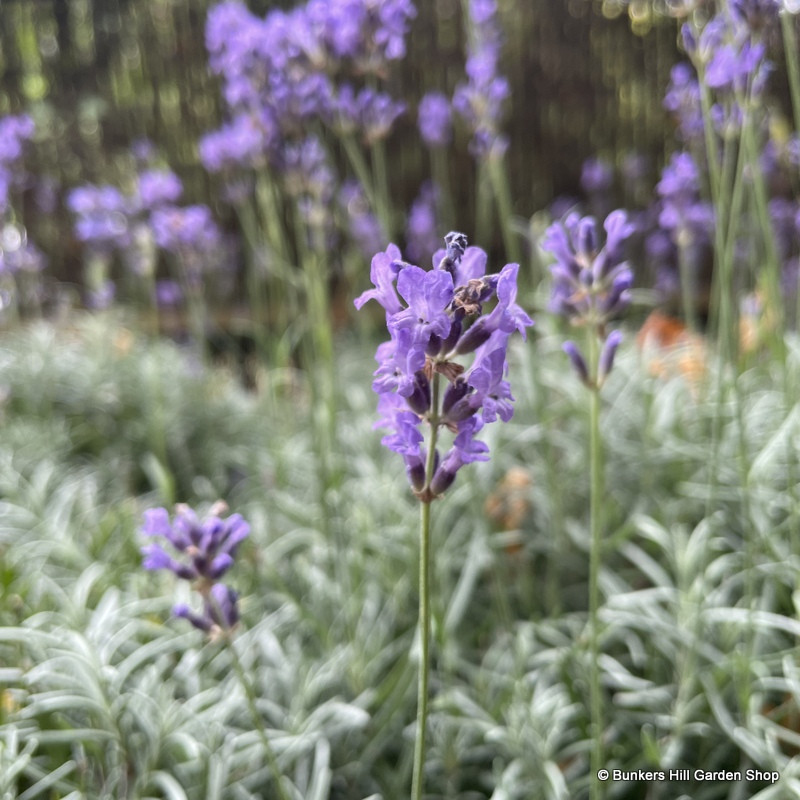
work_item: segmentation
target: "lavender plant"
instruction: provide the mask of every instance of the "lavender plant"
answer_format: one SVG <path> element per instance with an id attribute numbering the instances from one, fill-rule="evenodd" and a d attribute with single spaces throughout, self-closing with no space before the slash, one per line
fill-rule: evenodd
<path id="1" fill-rule="evenodd" d="M 32 118 L 26 114 L 0 117 L 0 296 L 0 315 L 7 313 L 16 314 L 24 306 L 39 307 L 42 299 L 39 277 L 46 263 L 44 255 L 29 238 L 22 216 L 22 205 L 19 195 L 29 182 L 29 176 L 23 162 L 26 150 L 35 133 L 35 126 Z"/>
<path id="2" fill-rule="evenodd" d="M 219 580 L 233 565 L 237 548 L 249 534 L 249 525 L 239 514 L 222 519 L 221 515 L 228 509 L 224 503 L 218 503 L 210 509 L 208 517 L 201 521 L 194 510 L 185 505 L 178 505 L 174 520 L 170 521 L 169 514 L 165 508 L 152 509 L 145 512 L 141 533 L 154 541 L 142 547 L 143 565 L 148 570 L 167 569 L 180 579 L 189 581 L 202 598 L 203 610 L 199 615 L 183 604 L 174 607 L 173 614 L 186 619 L 193 625 L 215 638 L 231 633 L 238 620 L 237 593 Z M 165 543 L 169 545 L 169 550 L 164 547 Z M 175 557 L 170 550 L 180 557 Z"/>
<path id="3" fill-rule="evenodd" d="M 551 268 L 553 283 L 551 310 L 567 319 L 571 324 L 585 329 L 587 344 L 587 358 L 575 342 L 568 340 L 563 348 L 580 380 L 589 389 L 590 457 L 590 566 L 589 574 L 590 710 L 592 724 L 591 779 L 591 797 L 602 797 L 603 787 L 597 776 L 603 765 L 604 720 L 599 671 L 599 573 L 602 548 L 604 485 L 600 423 L 599 391 L 611 371 L 622 336 L 618 330 L 609 331 L 609 324 L 630 302 L 633 272 L 624 258 L 624 245 L 635 229 L 623 211 L 614 211 L 604 220 L 605 241 L 601 246 L 597 223 L 593 217 L 580 217 L 576 212 L 548 228 L 542 245 L 557 258 Z"/>
<path id="4" fill-rule="evenodd" d="M 428 694 L 430 621 L 430 504 L 449 489 L 462 465 L 489 459 L 488 446 L 476 437 L 485 424 L 499 420 L 508 421 L 513 413 L 513 398 L 506 376 L 508 369 L 506 355 L 509 337 L 517 330 L 523 337 L 532 320 L 516 302 L 518 264 L 508 264 L 498 273 L 486 275 L 487 255 L 477 247 L 468 247 L 466 235 L 452 231 L 445 238 L 446 249 L 435 252 L 431 271 L 402 261 L 399 249 L 393 245 L 373 257 L 371 268 L 373 287 L 354 301 L 357 309 L 373 298 L 385 309 L 390 340 L 379 346 L 373 390 L 378 394 L 379 426 L 390 430 L 381 443 L 403 457 L 409 482 L 420 503 L 419 619 L 420 655 L 412 798 L 420 800 L 423 795 Z M 438 449 L 444 429 L 455 435 L 443 458 Z M 475 354 L 469 369 L 460 363 L 460 357 Z M 484 305 L 496 301 L 491 311 L 484 311 Z"/>
<path id="5" fill-rule="evenodd" d="M 202 522 L 195 511 L 186 505 L 177 505 L 175 519 L 171 521 L 165 508 L 151 509 L 145 512 L 142 534 L 157 540 L 142 547 L 143 565 L 148 570 L 168 569 L 180 579 L 189 581 L 202 600 L 202 611 L 198 612 L 185 603 L 173 606 L 173 615 L 186 620 L 213 640 L 221 640 L 227 644 L 237 677 L 246 696 L 253 724 L 260 737 L 280 799 L 288 800 L 279 768 L 256 704 L 255 690 L 240 661 L 232 636 L 239 619 L 237 592 L 219 580 L 233 565 L 237 549 L 250 532 L 250 525 L 237 513 L 223 519 L 228 505 L 220 501 L 211 508 Z M 171 550 L 181 555 L 176 558 L 165 548 L 163 542 L 168 543 Z"/>
<path id="6" fill-rule="evenodd" d="M 97 186 L 89 184 L 72 189 L 67 198 L 68 209 L 75 215 L 74 231 L 85 247 L 84 275 L 88 306 L 105 308 L 114 298 L 117 287 L 111 276 L 114 259 L 119 257 L 125 266 L 125 278 L 134 284 L 133 293 L 141 298 L 150 317 L 150 329 L 155 333 L 158 327 L 157 308 L 160 304 L 156 289 L 160 253 L 165 253 L 172 267 L 172 278 L 180 288 L 180 299 L 185 299 L 188 306 L 191 331 L 201 352 L 205 345 L 207 316 L 204 292 L 208 276 L 221 257 L 222 237 L 209 208 L 204 205 L 176 206 L 183 192 L 181 180 L 171 170 L 154 168 L 148 162 L 136 176 L 132 190 L 128 194 L 111 185 Z"/>
<path id="7" fill-rule="evenodd" d="M 478 164 L 478 185 L 482 184 L 482 177 L 489 177 L 503 232 L 503 240 L 509 257 L 518 261 L 518 246 L 510 228 L 512 208 L 509 186 L 503 166 L 503 160 L 509 144 L 508 137 L 500 131 L 504 107 L 510 95 L 509 83 L 505 77 L 499 74 L 499 62 L 503 38 L 495 0 L 470 0 L 465 5 L 465 17 L 468 22 L 469 47 L 465 68 L 468 80 L 456 87 L 453 97 L 453 108 L 464 121 L 472 135 L 470 149 Z M 483 237 L 483 229 L 489 216 L 487 207 L 479 202 L 476 211 L 476 230 L 479 237 Z"/>

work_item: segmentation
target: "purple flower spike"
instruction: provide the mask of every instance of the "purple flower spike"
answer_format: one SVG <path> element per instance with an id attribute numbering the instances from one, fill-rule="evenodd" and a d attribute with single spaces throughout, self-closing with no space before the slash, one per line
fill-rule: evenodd
<path id="1" fill-rule="evenodd" d="M 409 257 L 415 262 L 422 262 L 428 253 L 436 249 L 440 241 L 438 232 L 437 217 L 436 213 L 439 195 L 438 189 L 432 182 L 425 182 L 422 186 L 419 194 L 413 203 L 409 212 L 406 230 L 407 250 Z"/>
<path id="2" fill-rule="evenodd" d="M 186 506 L 178 506 L 174 521 L 170 522 L 167 509 L 159 508 L 146 511 L 141 531 L 145 536 L 163 539 L 181 558 L 177 559 L 169 555 L 161 543 L 151 543 L 144 546 L 141 551 L 144 556 L 144 567 L 151 570 L 168 569 L 183 579 L 204 582 L 210 584 L 215 582 L 231 567 L 238 546 L 249 534 L 249 524 L 237 513 L 225 519 L 213 515 L 202 522 L 193 510 Z"/>
<path id="3" fill-rule="evenodd" d="M 565 317 L 573 324 L 588 328 L 591 336 L 597 336 L 604 344 L 599 364 L 589 366 L 575 343 L 571 341 L 564 342 L 563 348 L 580 379 L 589 389 L 598 390 L 610 370 L 621 336 L 618 332 L 607 333 L 607 323 L 630 304 L 634 275 L 624 258 L 624 245 L 635 229 L 623 211 L 614 211 L 605 219 L 606 242 L 601 246 L 597 239 L 597 227 L 593 217 L 581 218 L 571 214 L 561 223 L 554 224 L 547 230 L 543 243 L 557 258 L 550 268 L 554 279 L 550 308 Z M 596 367 L 599 372 L 595 375 L 590 371 Z"/>
<path id="4" fill-rule="evenodd" d="M 453 108 L 463 119 L 472 133 L 470 148 L 473 155 L 479 159 L 502 156 L 508 144 L 507 138 L 500 133 L 499 128 L 503 107 L 510 94 L 509 82 L 497 73 L 500 54 L 502 35 L 497 18 L 496 0 L 472 0 L 469 5 L 469 13 L 473 36 L 473 40 L 465 66 L 468 82 L 457 87 L 453 97 Z"/>
<path id="5" fill-rule="evenodd" d="M 452 135 L 452 113 L 449 99 L 443 94 L 436 92 L 432 92 L 425 95 L 420 102 L 418 112 L 418 122 L 420 133 L 425 144 L 429 147 L 446 147 L 451 143 Z"/>
<path id="6" fill-rule="evenodd" d="M 195 627 L 213 636 L 232 629 L 238 621 L 237 592 L 217 580 L 232 566 L 238 545 L 249 535 L 249 525 L 238 513 L 225 518 L 218 515 L 228 509 L 221 502 L 213 506 L 208 517 L 202 521 L 189 506 L 178 505 L 172 522 L 165 508 L 151 509 L 145 512 L 141 532 L 146 536 L 163 540 L 179 557 L 174 557 L 165 550 L 161 542 L 150 542 L 142 548 L 143 566 L 148 570 L 168 569 L 180 578 L 191 581 L 203 599 L 203 613 L 197 613 L 184 604 L 174 606 L 172 614 L 187 620 Z"/>
<path id="7" fill-rule="evenodd" d="M 508 264 L 497 274 L 486 275 L 486 253 L 469 246 L 465 235 L 453 231 L 445 237 L 446 248 L 434 254 L 433 268 L 427 271 L 399 260 L 399 251 L 393 246 L 374 257 L 371 277 L 376 288 L 361 295 L 356 302 L 358 308 L 370 299 L 378 299 L 386 310 L 387 327 L 392 338 L 378 347 L 373 389 L 379 396 L 378 407 L 380 419 L 376 426 L 390 430 L 381 443 L 404 458 L 408 480 L 421 502 L 431 502 L 451 485 L 459 468 L 469 462 L 488 459 L 488 447 L 474 437 L 484 424 L 498 420 L 508 421 L 513 413 L 513 399 L 507 377 L 506 351 L 509 337 L 516 330 L 523 334 L 532 321 L 516 303 L 518 264 Z M 438 451 L 431 452 L 432 471 L 426 475 L 427 452 L 421 427 L 423 423 L 455 433 L 453 444 L 440 464 Z M 475 352 L 471 369 L 458 362 L 459 357 Z M 494 308 L 484 314 L 484 305 L 494 301 Z M 448 384 L 442 389 L 438 382 L 446 380 Z"/>

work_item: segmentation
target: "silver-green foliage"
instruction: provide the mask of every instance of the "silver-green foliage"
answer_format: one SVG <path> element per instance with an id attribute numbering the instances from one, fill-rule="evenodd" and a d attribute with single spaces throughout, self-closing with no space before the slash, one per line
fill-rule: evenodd
<path id="1" fill-rule="evenodd" d="M 274 798 L 274 775 L 232 660 L 233 646 L 256 697 L 255 708 L 292 798 L 402 798 L 410 780 L 415 668 L 416 507 L 400 467 L 379 446 L 365 350 L 346 342 L 339 356 L 338 438 L 328 485 L 319 489 L 314 438 L 305 422 L 309 395 L 304 376 L 264 373 L 261 393 L 246 393 L 226 371 L 194 372 L 179 348 L 134 337 L 126 350 L 106 318 L 65 331 L 39 326 L 0 342 L 4 396 L 0 475 L 0 798 Z M 738 376 L 740 392 L 717 397 L 715 380 L 694 386 L 679 374 L 667 380 L 649 375 L 647 360 L 632 345 L 623 351 L 604 391 L 603 426 L 607 465 L 601 647 L 609 768 L 778 769 L 783 777 L 776 787 L 719 783 L 651 788 L 651 797 L 791 796 L 800 781 L 792 755 L 800 745 L 800 672 L 797 668 L 798 466 L 800 419 L 783 377 L 766 357 Z M 586 791 L 589 738 L 586 590 L 588 542 L 585 411 L 580 388 L 565 364 L 556 336 L 543 322 L 537 342 L 513 352 L 517 409 L 512 423 L 491 433 L 493 461 L 472 466 L 443 502 L 435 504 L 432 707 L 427 782 L 431 796 L 506 799 L 579 797 Z M 241 597 L 242 623 L 231 644 L 210 641 L 169 614 L 173 602 L 193 599 L 171 576 L 141 571 L 137 530 L 143 509 L 177 500 L 202 505 L 221 496 L 252 523 L 252 533 L 229 576 Z M 526 513 L 510 524 L 487 516 L 484 503 L 511 467 L 527 473 Z M 610 796 L 643 797 L 641 784 L 617 784 Z M 798 348 L 790 341 L 790 369 L 798 373 Z"/>

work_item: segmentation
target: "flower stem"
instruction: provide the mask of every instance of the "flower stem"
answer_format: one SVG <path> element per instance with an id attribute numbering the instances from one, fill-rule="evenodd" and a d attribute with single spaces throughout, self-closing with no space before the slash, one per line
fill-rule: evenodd
<path id="1" fill-rule="evenodd" d="M 290 800 L 282 781 L 282 775 L 268 737 L 264 729 L 263 721 L 257 709 L 254 688 L 249 680 L 236 651 L 234 643 L 231 641 L 228 648 L 237 678 L 244 692 L 248 708 L 256 731 L 261 741 L 277 790 L 279 800 Z"/>
<path id="2" fill-rule="evenodd" d="M 421 800 L 423 795 L 426 732 L 428 709 L 429 653 L 431 618 L 430 595 L 430 498 L 425 498 L 420 505 L 420 551 L 419 574 L 419 616 L 420 654 L 416 730 L 411 796 L 413 800 Z M 431 432 L 426 461 L 426 473 L 425 488 L 428 488 L 433 477 L 439 420 L 439 375 L 435 372 L 432 376 L 432 399 L 430 420 Z"/>
<path id="3" fill-rule="evenodd" d="M 598 778 L 598 771 L 603 767 L 603 716 L 599 663 L 599 575 L 602 539 L 602 510 L 603 480 L 602 457 L 599 419 L 600 413 L 600 398 L 597 383 L 599 356 L 599 344 L 595 332 L 590 330 L 588 351 L 590 374 L 593 378 L 589 406 L 590 428 L 590 543 L 589 596 L 590 654 L 590 710 L 592 747 L 590 761 L 591 799 L 598 800 L 603 796 L 603 784 Z"/>
<path id="4" fill-rule="evenodd" d="M 488 160 L 488 169 L 494 197 L 501 223 L 503 240 L 507 259 L 516 263 L 520 263 L 520 251 L 513 227 L 513 209 L 508 177 L 501 159 L 491 154 Z"/>
<path id="5" fill-rule="evenodd" d="M 794 28 L 794 16 L 784 11 L 780 15 L 785 57 L 786 61 L 795 131 L 800 131 L 800 66 L 798 62 L 797 45 L 797 39 Z"/>

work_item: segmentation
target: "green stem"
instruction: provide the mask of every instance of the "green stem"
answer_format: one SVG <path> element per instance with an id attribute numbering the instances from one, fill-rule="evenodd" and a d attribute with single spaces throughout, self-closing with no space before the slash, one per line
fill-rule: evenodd
<path id="1" fill-rule="evenodd" d="M 191 268 L 182 252 L 176 256 L 180 276 L 180 280 L 186 301 L 189 320 L 189 326 L 191 334 L 195 341 L 200 360 L 204 367 L 208 365 L 208 346 L 206 325 L 208 318 L 204 295 L 204 288 L 199 274 L 192 276 Z"/>
<path id="2" fill-rule="evenodd" d="M 773 352 L 782 364 L 786 362 L 785 321 L 784 306 L 781 287 L 781 266 L 775 243 L 768 207 L 769 200 L 766 182 L 760 166 L 760 159 L 755 134 L 752 114 L 746 113 L 743 121 L 744 137 L 744 145 L 746 150 L 753 181 L 754 197 L 759 226 L 764 235 L 765 258 L 766 308 L 771 319 L 772 343 Z"/>
<path id="3" fill-rule="evenodd" d="M 800 133 L 800 65 L 797 52 L 797 40 L 794 27 L 794 15 L 784 12 L 780 14 L 785 56 L 786 60 L 795 131 Z"/>
<path id="4" fill-rule="evenodd" d="M 699 330 L 695 302 L 697 288 L 694 281 L 691 266 L 687 257 L 689 248 L 690 242 L 678 241 L 678 259 L 681 294 L 684 317 L 688 330 L 695 334 Z M 687 235 L 691 238 L 691 232 L 686 231 Z"/>
<path id="5" fill-rule="evenodd" d="M 376 192 L 380 213 L 379 217 L 383 224 L 386 235 L 391 240 L 394 234 L 393 215 L 386 160 L 385 144 L 383 140 L 377 140 L 370 144 L 372 168 L 376 183 Z"/>
<path id="6" fill-rule="evenodd" d="M 591 757 L 591 799 L 597 800 L 603 796 L 603 783 L 597 778 L 598 772 L 603 766 L 603 716 L 599 661 L 600 652 L 599 639 L 599 573 L 601 560 L 602 530 L 603 476 L 600 428 L 600 396 L 596 383 L 598 375 L 599 347 L 596 332 L 589 328 L 589 367 L 593 385 L 590 391 L 590 527 L 591 542 L 590 549 L 589 594 L 590 645 L 590 707 L 592 744 Z"/>
<path id="7" fill-rule="evenodd" d="M 521 256 L 517 238 L 514 233 L 512 227 L 513 210 L 510 189 L 506 173 L 501 159 L 490 155 L 488 159 L 488 169 L 494 197 L 500 219 L 503 239 L 507 259 L 513 262 L 519 263 Z"/>
<path id="8" fill-rule="evenodd" d="M 387 237 L 391 238 L 392 232 L 391 222 L 388 211 L 383 205 L 381 194 L 375 189 L 369 168 L 363 154 L 352 136 L 348 134 L 344 134 L 339 137 L 351 166 L 382 226 Z"/>
<path id="9" fill-rule="evenodd" d="M 455 214 L 449 176 L 447 149 L 436 147 L 431 150 L 431 164 L 434 181 L 439 193 L 439 221 L 443 231 L 458 230 L 459 224 Z"/>
<path id="10" fill-rule="evenodd" d="M 268 737 L 264 728 L 263 721 L 257 709 L 255 691 L 242 665 L 233 642 L 229 641 L 228 646 L 237 678 L 244 692 L 248 708 L 256 731 L 262 743 L 264 750 L 278 793 L 280 800 L 291 800 L 283 785 L 282 775 Z"/>
<path id="11" fill-rule="evenodd" d="M 258 226 L 253 208 L 249 203 L 241 203 L 237 207 L 241 228 L 248 246 L 245 261 L 245 277 L 253 338 L 260 358 L 264 363 L 268 363 L 271 359 L 268 330 L 267 326 L 268 318 L 268 303 L 264 281 L 259 273 L 257 252 L 262 243 L 262 238 L 258 231 Z"/>
<path id="12" fill-rule="evenodd" d="M 734 163 L 730 142 L 725 149 L 724 163 L 723 167 L 725 191 L 724 196 L 728 203 L 724 229 L 722 217 L 716 221 L 717 237 L 722 243 L 722 250 L 716 258 L 712 296 L 716 321 L 717 339 L 723 363 L 735 363 L 738 351 L 739 340 L 736 322 L 737 318 L 735 301 L 736 293 L 733 270 L 734 250 L 739 217 L 742 209 L 745 161 L 745 150 L 740 139 L 737 149 L 738 153 Z M 721 396 L 722 384 L 718 383 L 718 390 Z M 722 378 L 724 371 L 719 371 L 718 380 Z"/>
<path id="13" fill-rule="evenodd" d="M 416 732 L 411 796 L 413 800 L 422 800 L 423 792 L 427 718 L 428 714 L 429 653 L 431 618 L 430 593 L 430 513 L 431 499 L 425 496 L 421 499 L 420 524 L 419 601 L 420 660 L 418 682 Z M 425 478 L 425 490 L 427 491 L 433 477 L 439 421 L 439 375 L 435 371 L 432 376 L 432 399 L 430 420 L 431 432 L 426 461 Z"/>
<path id="14" fill-rule="evenodd" d="M 485 159 L 477 161 L 475 201 L 475 241 L 480 243 L 484 248 L 488 249 L 488 232 L 492 226 L 490 217 L 492 208 L 491 193 L 484 190 L 487 180 L 491 180 L 487 173 L 489 169 Z"/>

